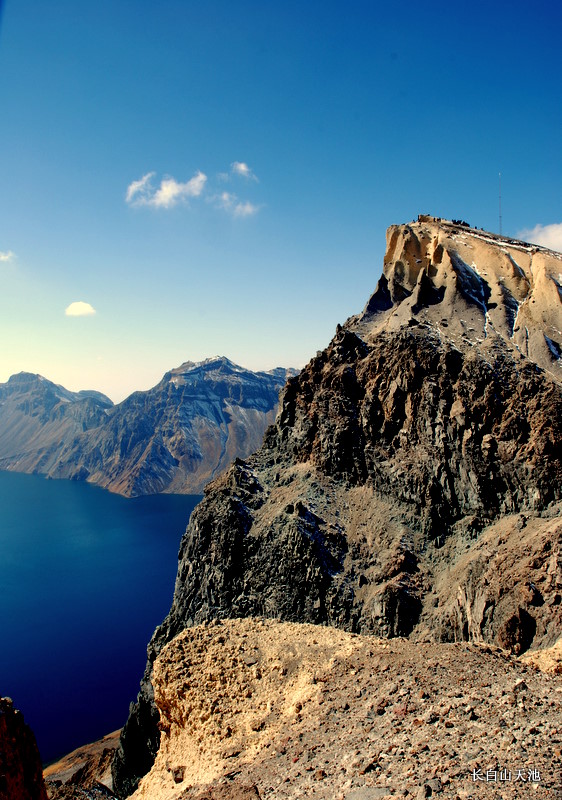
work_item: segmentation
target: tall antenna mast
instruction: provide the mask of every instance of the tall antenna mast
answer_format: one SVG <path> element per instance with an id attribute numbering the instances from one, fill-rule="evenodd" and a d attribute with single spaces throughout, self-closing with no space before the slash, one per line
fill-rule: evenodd
<path id="1" fill-rule="evenodd" d="M 501 237 L 502 233 L 502 220 L 501 199 L 501 171 L 499 174 L 499 234 Z"/>

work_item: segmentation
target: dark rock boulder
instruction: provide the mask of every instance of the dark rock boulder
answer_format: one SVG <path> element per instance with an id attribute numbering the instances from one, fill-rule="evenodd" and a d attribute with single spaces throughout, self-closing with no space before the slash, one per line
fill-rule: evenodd
<path id="1" fill-rule="evenodd" d="M 0 698 L 0 800 L 48 800 L 43 778 L 41 761 L 34 734 L 24 721 L 22 713 L 14 708 L 10 698 Z"/>

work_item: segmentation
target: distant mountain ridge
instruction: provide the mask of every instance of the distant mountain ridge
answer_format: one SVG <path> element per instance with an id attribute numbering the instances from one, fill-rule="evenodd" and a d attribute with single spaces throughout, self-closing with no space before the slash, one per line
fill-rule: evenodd
<path id="1" fill-rule="evenodd" d="M 107 417 L 106 412 L 114 407 L 112 401 L 104 395 L 94 391 L 72 392 L 36 374 L 21 372 L 0 385 L 0 469 L 48 474 L 57 466 L 64 443 L 82 435 L 87 431 L 103 424 Z"/>
<path id="2" fill-rule="evenodd" d="M 116 406 L 102 393 L 92 391 L 72 392 L 38 375 L 19 373 L 0 386 L 0 469 L 44 474 L 50 477 L 85 480 L 126 496 L 163 492 L 200 493 L 208 480 L 217 475 L 236 457 L 245 457 L 259 447 L 266 429 L 275 419 L 279 391 L 293 371 L 279 368 L 266 372 L 253 372 L 237 365 L 226 358 L 217 356 L 200 362 L 187 362 L 165 374 L 161 381 L 150 390 L 135 392 Z"/>

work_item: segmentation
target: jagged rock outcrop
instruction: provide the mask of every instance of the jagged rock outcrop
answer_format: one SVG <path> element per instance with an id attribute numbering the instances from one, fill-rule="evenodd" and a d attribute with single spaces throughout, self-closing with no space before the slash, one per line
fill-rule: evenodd
<path id="1" fill-rule="evenodd" d="M 47 795 L 43 779 L 41 762 L 34 734 L 24 721 L 23 714 L 14 708 L 11 698 L 0 698 L 0 800 L 47 800 Z"/>
<path id="2" fill-rule="evenodd" d="M 126 725 L 114 766 L 114 785 L 122 795 L 132 791 L 157 754 L 160 738 L 151 677 L 152 664 L 163 646 L 187 627 L 215 618 L 259 616 L 336 626 L 353 632 L 444 641 L 467 640 L 488 641 L 517 653 L 553 645 L 562 631 L 562 530 L 560 526 L 562 402 L 560 355 L 562 254 L 431 218 L 421 218 L 417 223 L 389 228 L 383 277 L 363 312 L 339 327 L 330 345 L 286 385 L 275 425 L 268 430 L 262 448 L 246 461 L 240 460 L 207 488 L 182 541 L 172 611 L 154 635 L 139 698 Z"/>
<path id="3" fill-rule="evenodd" d="M 237 366 L 227 359 L 218 357 L 198 363 L 187 362 L 166 374 L 158 385 L 146 392 L 136 392 L 115 407 L 108 398 L 94 392 L 72 393 L 40 377 L 23 374 L 13 377 L 0 388 L 0 468 L 42 473 L 50 477 L 86 480 L 127 497 L 160 492 L 200 493 L 207 482 L 227 467 L 236 456 L 246 457 L 260 446 L 266 428 L 275 419 L 279 391 L 291 370 L 280 369 L 256 373 Z"/>
<path id="4" fill-rule="evenodd" d="M 49 800 L 100 800 L 107 797 L 115 797 L 112 790 L 111 764 L 118 741 L 119 731 L 116 731 L 91 744 L 83 746 L 68 754 L 61 760 L 48 765 L 44 770 L 43 774 L 46 782 Z"/>

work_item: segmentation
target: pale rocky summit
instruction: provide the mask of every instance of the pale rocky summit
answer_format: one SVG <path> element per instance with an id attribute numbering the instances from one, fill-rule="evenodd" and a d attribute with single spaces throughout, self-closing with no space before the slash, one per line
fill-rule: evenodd
<path id="1" fill-rule="evenodd" d="M 196 363 L 187 362 L 166 374 L 158 385 L 145 392 L 136 392 L 115 407 L 107 397 L 95 392 L 72 393 L 40 377 L 23 374 L 13 377 L 0 388 L 0 469 L 46 474 L 50 477 L 85 480 L 126 496 L 168 492 L 199 494 L 208 480 L 219 474 L 238 456 L 246 457 L 260 446 L 266 428 L 275 419 L 279 390 L 293 370 L 278 369 L 267 372 L 254 372 L 239 367 L 222 356 Z"/>
<path id="2" fill-rule="evenodd" d="M 493 350 L 499 341 L 508 345 L 514 355 L 524 355 L 560 380 L 562 368 L 561 298 L 562 294 L 562 254 L 517 240 L 504 238 L 459 224 L 420 215 L 418 223 L 390 227 L 387 232 L 387 247 L 384 263 L 384 275 L 361 316 L 347 322 L 357 330 L 366 329 L 372 335 L 379 330 L 395 330 L 410 319 L 431 323 L 436 333 L 458 345 L 486 345 Z"/>
<path id="3" fill-rule="evenodd" d="M 277 418 L 256 455 L 236 463 L 206 489 L 205 498 L 193 514 L 181 546 L 178 573 L 171 612 L 153 636 L 141 692 L 124 729 L 114 767 L 114 787 L 125 796 L 151 767 L 160 745 L 159 713 L 154 703 L 151 666 L 164 646 L 188 627 L 213 619 L 257 616 L 334 626 L 354 633 L 408 637 L 414 642 L 484 641 L 517 654 L 553 646 L 562 632 L 561 439 L 562 401 L 560 355 L 562 255 L 450 222 L 422 216 L 416 223 L 389 228 L 383 276 L 363 312 L 339 327 L 331 344 L 286 384 Z"/>

